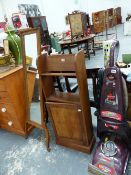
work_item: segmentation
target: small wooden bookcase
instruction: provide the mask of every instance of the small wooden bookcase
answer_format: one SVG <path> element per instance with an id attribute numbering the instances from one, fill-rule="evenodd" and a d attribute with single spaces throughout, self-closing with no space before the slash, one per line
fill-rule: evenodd
<path id="1" fill-rule="evenodd" d="M 75 54 L 61 55 L 54 55 L 48 56 L 45 54 L 38 57 L 38 61 L 37 63 L 39 75 L 40 85 L 42 90 L 41 97 L 41 102 L 43 103 L 41 106 L 41 111 L 45 110 L 44 105 L 46 106 L 49 116 L 51 119 L 56 139 L 56 143 L 61 145 L 75 149 L 84 152 L 90 153 L 95 142 L 95 138 L 93 134 L 93 128 L 92 123 L 90 106 L 88 90 L 86 70 L 85 65 L 84 52 L 80 51 L 78 54 L 74 55 Z M 54 77 L 61 77 L 59 76 L 68 77 L 76 77 L 78 85 L 78 93 L 61 92 L 56 89 L 54 85 Z"/>

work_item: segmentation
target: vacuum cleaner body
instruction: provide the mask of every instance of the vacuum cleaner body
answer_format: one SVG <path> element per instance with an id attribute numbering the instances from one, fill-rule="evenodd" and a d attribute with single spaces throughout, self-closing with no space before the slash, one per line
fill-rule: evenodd
<path id="1" fill-rule="evenodd" d="M 121 142 L 121 141 L 119 138 L 115 137 L 115 139 L 110 137 L 111 138 L 105 138 L 105 139 L 105 140 L 99 142 L 96 148 L 93 158 L 92 162 L 89 164 L 88 169 L 91 174 L 100 175 L 122 175 L 125 173 L 129 156 L 129 151 L 125 143 Z M 107 141 L 106 139 L 108 139 L 110 139 Z"/>
<path id="2" fill-rule="evenodd" d="M 128 105 L 128 99 L 127 90 L 126 86 L 125 81 L 122 76 L 120 71 L 119 68 L 115 67 L 110 67 L 106 69 L 105 69 L 104 73 L 103 84 L 101 91 L 100 108 L 100 114 L 98 118 L 98 122 L 97 133 L 99 138 L 101 138 L 106 134 L 110 133 L 113 134 L 118 135 L 127 143 L 129 143 L 129 138 L 130 132 L 128 124 L 126 118 L 126 113 Z"/>
<path id="3" fill-rule="evenodd" d="M 97 121 L 97 134 L 100 139 L 100 140 L 97 146 L 93 155 L 93 158 L 91 162 L 88 167 L 88 169 L 91 174 L 102 175 L 122 175 L 125 173 L 129 156 L 129 148 L 128 146 L 130 142 L 130 131 L 127 120 L 126 119 L 126 113 L 128 104 L 127 91 L 125 82 L 123 78 L 119 69 L 119 68 L 115 67 L 114 64 L 114 60 L 112 59 L 114 56 L 114 51 L 116 46 L 113 42 L 112 51 L 110 55 L 112 60 L 110 60 L 110 66 L 107 68 L 103 70 L 103 75 L 102 86 L 100 90 L 101 91 L 99 97 L 99 110 L 98 108 L 99 113 Z"/>

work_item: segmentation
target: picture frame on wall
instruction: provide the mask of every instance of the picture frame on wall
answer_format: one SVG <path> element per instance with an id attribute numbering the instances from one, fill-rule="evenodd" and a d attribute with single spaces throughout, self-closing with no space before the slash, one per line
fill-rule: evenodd
<path id="1" fill-rule="evenodd" d="M 12 16 L 12 21 L 15 29 L 22 29 L 30 27 L 28 25 L 28 24 L 26 16 L 24 13 L 13 13 Z"/>
<path id="2" fill-rule="evenodd" d="M 26 16 L 27 17 L 41 16 L 41 13 L 39 9 L 38 5 L 32 4 L 18 4 L 18 6 L 19 12 L 24 13 Z"/>

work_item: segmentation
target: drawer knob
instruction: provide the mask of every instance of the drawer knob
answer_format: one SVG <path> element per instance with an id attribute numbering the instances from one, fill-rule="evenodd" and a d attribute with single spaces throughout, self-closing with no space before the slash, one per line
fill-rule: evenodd
<path id="1" fill-rule="evenodd" d="M 11 122 L 10 120 L 8 123 L 9 126 L 12 126 L 13 124 L 12 120 Z"/>
<path id="2" fill-rule="evenodd" d="M 63 58 L 62 57 L 61 62 L 65 62 L 65 58 Z"/>
<path id="3" fill-rule="evenodd" d="M 81 109 L 78 109 L 78 112 L 81 112 Z"/>
<path id="4" fill-rule="evenodd" d="M 2 108 L 1 110 L 4 114 L 7 110 L 6 108 Z"/>

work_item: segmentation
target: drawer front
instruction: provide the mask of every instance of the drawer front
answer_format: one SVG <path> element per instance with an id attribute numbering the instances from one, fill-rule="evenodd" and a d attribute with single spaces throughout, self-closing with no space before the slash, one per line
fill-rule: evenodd
<path id="1" fill-rule="evenodd" d="M 7 104 L 0 104 L 0 126 L 4 128 L 5 125 L 5 127 L 14 128 L 19 128 L 19 124 L 17 120 L 17 116 L 12 106 L 13 105 L 9 103 Z"/>
<path id="2" fill-rule="evenodd" d="M 15 128 L 19 128 L 18 125 L 19 127 L 17 120 L 13 119 L 15 118 L 11 118 L 7 116 L 3 118 L 0 118 L 0 125 L 2 128 L 6 127 L 7 129 L 7 127 L 11 129 L 12 127 L 12 129 Z"/>
<path id="3" fill-rule="evenodd" d="M 11 102 L 10 99 L 10 98 L 7 92 L 5 91 L 0 91 L 0 103 L 7 103 Z"/>
<path id="4" fill-rule="evenodd" d="M 16 119 L 14 118 L 16 118 L 16 114 L 13 108 L 12 104 L 8 103 L 9 104 L 0 104 L 0 118 L 8 118 L 8 117 Z"/>

